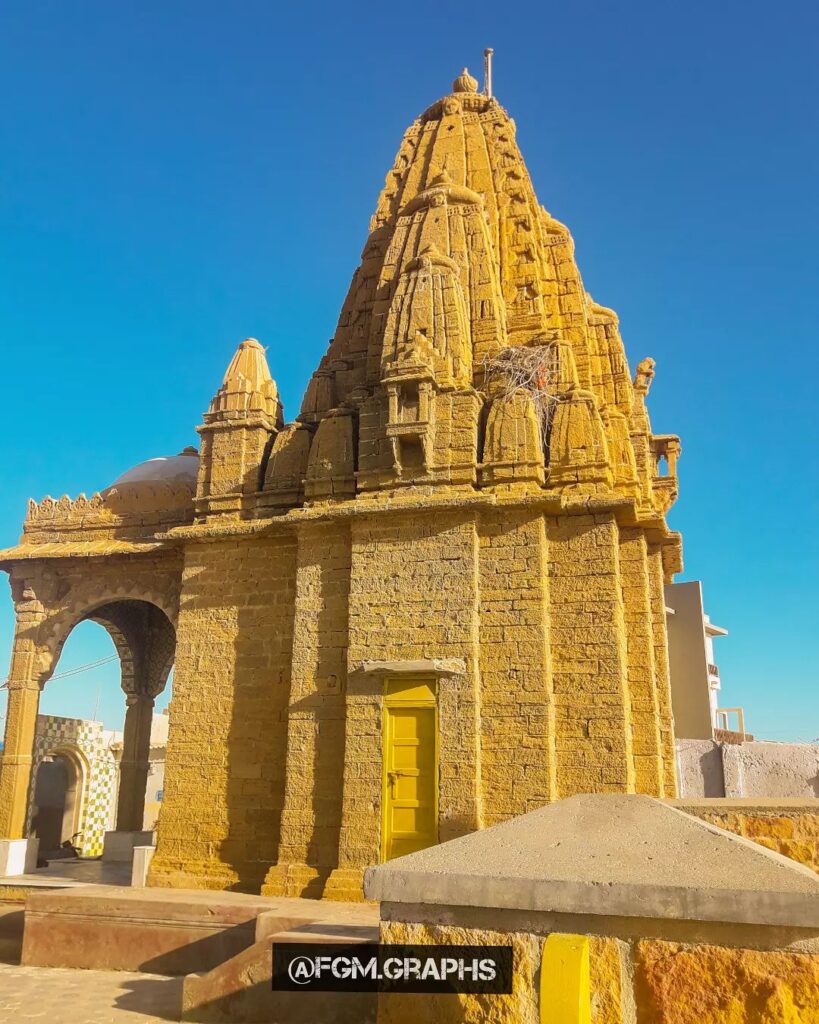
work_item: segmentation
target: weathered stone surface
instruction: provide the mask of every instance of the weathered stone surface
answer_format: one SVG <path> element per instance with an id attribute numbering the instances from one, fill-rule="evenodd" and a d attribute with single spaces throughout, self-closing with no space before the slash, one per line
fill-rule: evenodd
<path id="1" fill-rule="evenodd" d="M 713 946 L 688 946 L 658 941 L 642 941 L 636 945 L 636 964 L 637 1024 L 816 1024 L 819 1020 L 819 955 L 784 952 L 762 952 Z"/>
<path id="2" fill-rule="evenodd" d="M 590 968 L 592 1024 L 623 1024 L 622 964 L 621 959 L 624 954 L 625 945 L 614 938 L 590 937 Z"/>
<path id="3" fill-rule="evenodd" d="M 381 994 L 378 1001 L 378 1024 L 417 1024 L 419 1017 L 419 1000 L 423 1000 L 422 1017 L 437 1024 L 539 1024 L 536 978 L 540 960 L 540 940 L 530 935 L 468 930 L 456 927 L 430 926 L 389 922 L 381 925 L 381 941 L 388 943 L 411 943 L 441 945 L 474 944 L 512 945 L 515 965 L 512 995 L 451 994 L 439 995 Z"/>
<path id="4" fill-rule="evenodd" d="M 819 802 L 788 798 L 767 801 L 751 798 L 729 799 L 695 801 L 685 800 L 676 801 L 675 805 L 689 813 L 724 829 L 746 837 L 803 865 L 819 872 Z"/>

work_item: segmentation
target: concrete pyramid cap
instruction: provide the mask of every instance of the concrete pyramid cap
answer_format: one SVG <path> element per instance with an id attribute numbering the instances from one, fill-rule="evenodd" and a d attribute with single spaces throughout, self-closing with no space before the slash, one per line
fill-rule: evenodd
<path id="1" fill-rule="evenodd" d="M 366 871 L 364 887 L 366 898 L 385 902 L 504 908 L 545 912 L 819 927 L 819 876 L 797 863 L 747 840 L 711 825 L 650 796 L 595 794 L 570 797 L 493 827 L 391 861 Z"/>

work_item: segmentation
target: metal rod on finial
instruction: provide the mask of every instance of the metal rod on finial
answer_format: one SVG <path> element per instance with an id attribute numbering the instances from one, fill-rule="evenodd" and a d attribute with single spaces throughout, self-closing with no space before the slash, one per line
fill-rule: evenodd
<path id="1" fill-rule="evenodd" d="M 484 51 L 484 92 L 487 98 L 491 98 L 493 94 L 492 89 L 492 57 L 494 52 L 492 48 L 486 48 Z"/>

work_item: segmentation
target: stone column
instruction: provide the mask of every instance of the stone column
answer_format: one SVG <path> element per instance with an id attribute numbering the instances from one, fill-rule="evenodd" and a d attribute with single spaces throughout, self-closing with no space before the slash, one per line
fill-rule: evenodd
<path id="1" fill-rule="evenodd" d="M 580 514 L 547 519 L 551 631 L 555 710 L 557 788 L 560 799 L 579 793 L 602 792 L 634 793 L 636 784 L 627 675 L 626 631 L 620 581 L 618 527 L 613 514 L 602 511 L 593 515 Z"/>
<path id="2" fill-rule="evenodd" d="M 8 684 L 9 692 L 4 747 L 0 761 L 0 838 L 20 839 L 25 837 L 27 809 L 32 773 L 34 738 L 40 697 L 38 652 L 32 640 L 25 635 L 30 632 L 31 626 L 19 611 Z"/>
<path id="3" fill-rule="evenodd" d="M 123 752 L 120 764 L 120 779 L 116 825 L 117 831 L 141 831 L 143 827 L 145 795 L 149 765 L 151 728 L 154 702 L 154 698 L 147 694 L 129 694 L 126 698 L 127 706 L 124 729 Z"/>
<path id="4" fill-rule="evenodd" d="M 308 524 L 300 528 L 298 540 L 292 668 L 288 709 L 285 784 L 277 863 L 269 869 L 261 893 L 267 896 L 321 896 L 326 879 L 337 864 L 344 764 L 346 653 L 348 634 L 348 598 L 350 574 L 350 536 L 333 525 Z"/>
<path id="5" fill-rule="evenodd" d="M 668 640 L 664 588 L 664 577 L 662 561 L 662 549 L 660 545 L 652 543 L 648 547 L 649 588 L 652 612 L 652 628 L 654 643 L 654 662 L 658 703 L 661 750 L 664 768 L 664 797 L 669 798 L 678 797 L 677 766 L 668 654 Z"/>
<path id="6" fill-rule="evenodd" d="M 627 666 L 635 772 L 636 792 L 657 797 L 665 795 L 664 766 L 660 732 L 660 714 L 655 663 L 655 644 L 653 630 L 654 611 L 651 602 L 647 548 L 644 532 L 637 528 L 620 530 L 620 576 L 626 634 Z"/>

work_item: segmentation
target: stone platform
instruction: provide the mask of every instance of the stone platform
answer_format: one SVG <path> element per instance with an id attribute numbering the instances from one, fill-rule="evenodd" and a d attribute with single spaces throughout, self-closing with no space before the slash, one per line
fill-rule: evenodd
<path id="1" fill-rule="evenodd" d="M 23 965 L 115 970 L 139 970 L 162 974 L 205 973 L 255 943 L 257 920 L 264 913 L 266 936 L 314 921 L 327 925 L 350 920 L 351 913 L 372 924 L 378 921 L 377 909 L 360 904 L 352 905 L 294 898 L 270 898 L 231 892 L 134 888 L 102 885 L 28 892 L 26 903 L 22 961 Z"/>
<path id="2" fill-rule="evenodd" d="M 0 892 L 12 894 L 17 890 L 68 888 L 93 885 L 112 886 L 127 886 L 131 878 L 131 865 L 126 862 L 106 862 L 99 858 L 67 858 L 51 860 L 46 867 L 36 869 L 30 872 L 0 879 Z"/>
<path id="3" fill-rule="evenodd" d="M 290 1022 L 348 1021 L 359 1024 L 375 1019 L 375 998 L 370 994 L 299 995 L 298 999 L 271 990 L 272 945 L 277 942 L 324 941 L 346 945 L 378 939 L 378 908 L 372 905 L 194 890 L 138 889 L 121 886 L 84 886 L 28 892 L 26 899 L 21 963 L 25 967 L 80 968 L 87 970 L 145 972 L 154 975 L 188 975 L 184 982 L 183 1020 L 190 1021 L 271 1021 L 281 1019 Z"/>

